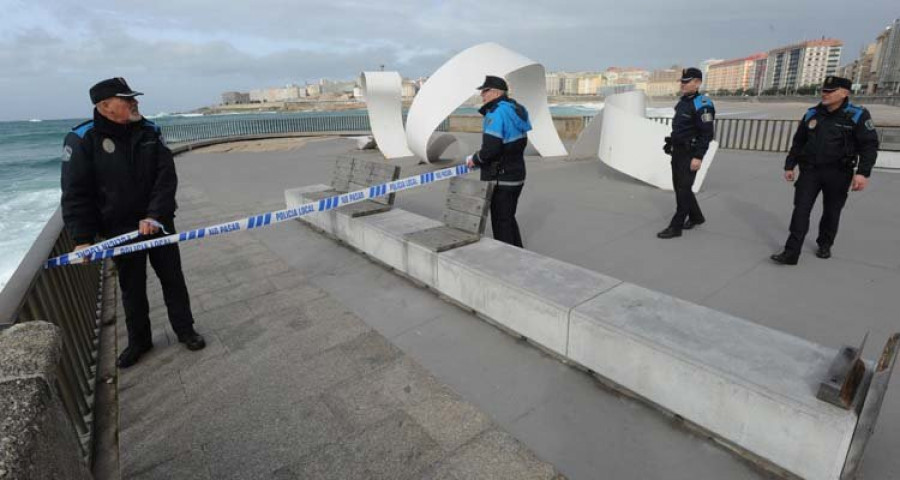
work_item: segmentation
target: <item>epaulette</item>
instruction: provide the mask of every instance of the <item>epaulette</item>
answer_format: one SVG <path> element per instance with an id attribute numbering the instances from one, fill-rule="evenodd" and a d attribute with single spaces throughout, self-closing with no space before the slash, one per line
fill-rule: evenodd
<path id="1" fill-rule="evenodd" d="M 94 120 L 88 120 L 72 128 L 72 132 L 76 134 L 80 138 L 84 138 L 87 132 L 93 128 L 94 124 Z"/>
<path id="2" fill-rule="evenodd" d="M 698 94 L 693 101 L 695 109 L 698 111 L 702 108 L 711 107 L 709 108 L 714 108 L 712 100 L 707 96 L 703 94 Z"/>
<path id="3" fill-rule="evenodd" d="M 158 125 L 151 121 L 145 118 L 144 117 L 144 122 L 145 126 L 148 126 L 152 128 L 155 132 L 160 133 L 161 129 Z"/>
<path id="4" fill-rule="evenodd" d="M 858 106 L 848 102 L 844 109 L 844 111 L 848 116 L 855 124 L 859 122 L 861 116 L 865 110 L 864 107 Z"/>
<path id="5" fill-rule="evenodd" d="M 808 122 L 817 112 L 817 107 L 812 107 L 807 110 L 807 111 L 804 116 L 803 122 Z"/>

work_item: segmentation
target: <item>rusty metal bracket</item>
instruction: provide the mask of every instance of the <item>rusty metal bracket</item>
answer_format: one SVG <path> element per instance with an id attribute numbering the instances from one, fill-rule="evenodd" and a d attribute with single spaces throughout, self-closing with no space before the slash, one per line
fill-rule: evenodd
<path id="1" fill-rule="evenodd" d="M 875 425 L 880 412 L 900 347 L 900 333 L 895 333 L 889 339 L 875 368 L 859 414 L 857 424 L 844 465 L 840 480 L 850 480 L 855 479 L 861 465 L 864 451 L 869 440 L 874 432 Z"/>
<path id="2" fill-rule="evenodd" d="M 860 384 L 865 375 L 865 364 L 860 357 L 869 334 L 867 332 L 859 347 L 843 346 L 829 368 L 827 378 L 820 385 L 816 397 L 821 400 L 845 409 L 851 409 Z"/>

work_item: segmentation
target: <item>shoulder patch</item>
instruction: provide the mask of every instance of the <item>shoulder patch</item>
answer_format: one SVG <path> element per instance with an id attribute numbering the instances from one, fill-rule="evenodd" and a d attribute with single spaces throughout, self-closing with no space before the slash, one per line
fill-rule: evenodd
<path id="1" fill-rule="evenodd" d="M 695 109 L 698 110 L 709 107 L 710 108 L 714 108 L 713 102 L 710 98 L 705 95 L 698 95 L 694 98 L 693 102 Z"/>
<path id="2" fill-rule="evenodd" d="M 94 123 L 92 120 L 81 124 L 73 128 L 72 131 L 74 133 L 80 138 L 84 138 L 87 132 L 93 128 Z"/>
<path id="3" fill-rule="evenodd" d="M 808 109 L 804 116 L 804 121 L 807 122 L 813 117 L 815 116 L 817 112 L 817 107 L 813 107 Z"/>
<path id="4" fill-rule="evenodd" d="M 854 123 L 858 123 L 865 109 L 862 107 L 851 104 L 853 103 L 848 103 L 844 110 L 848 115 Z"/>
<path id="5" fill-rule="evenodd" d="M 874 130 L 875 130 L 875 125 L 872 119 L 870 118 L 865 121 L 864 125 L 866 129 L 871 131 Z"/>
<path id="6" fill-rule="evenodd" d="M 156 124 L 154 122 L 144 118 L 144 125 L 151 128 L 156 132 L 159 133 L 162 129 Z"/>
<path id="7" fill-rule="evenodd" d="M 65 145 L 63 150 L 62 159 L 63 162 L 68 162 L 71 158 L 73 151 L 72 147 L 68 145 Z"/>

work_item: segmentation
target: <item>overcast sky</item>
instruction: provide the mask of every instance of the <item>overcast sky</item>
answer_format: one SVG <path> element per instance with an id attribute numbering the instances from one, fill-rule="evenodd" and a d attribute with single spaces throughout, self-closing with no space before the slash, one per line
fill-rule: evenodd
<path id="1" fill-rule="evenodd" d="M 312 81 L 322 78 L 349 79 L 383 64 L 409 78 L 429 74 L 457 52 L 484 41 L 494 41 L 542 63 L 549 70 L 602 70 L 609 66 L 638 66 L 652 69 L 677 64 L 695 64 L 706 58 L 734 58 L 807 39 L 831 36 L 845 41 L 842 64 L 848 63 L 900 13 L 897 0 L 869 0 L 854 2 L 831 0 L 765 0 L 735 2 L 698 0 L 689 3 L 667 0 L 617 1 L 580 0 L 536 2 L 513 0 L 411 1 L 354 0 L 298 1 L 157 0 L 150 2 L 115 0 L 0 0 L 0 120 L 86 117 L 92 109 L 86 91 L 96 80 L 124 75 L 133 88 L 147 93 L 141 100 L 144 114 L 184 111 L 218 102 L 221 92 Z"/>

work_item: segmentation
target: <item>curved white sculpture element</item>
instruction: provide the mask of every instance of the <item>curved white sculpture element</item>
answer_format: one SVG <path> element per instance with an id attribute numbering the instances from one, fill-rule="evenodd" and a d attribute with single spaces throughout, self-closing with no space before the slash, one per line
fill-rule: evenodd
<path id="1" fill-rule="evenodd" d="M 672 128 L 646 118 L 646 98 L 643 92 L 633 91 L 608 97 L 602 111 L 595 116 L 581 134 L 576 142 L 577 149 L 573 147 L 573 153 L 579 155 L 570 158 L 585 158 L 596 155 L 609 166 L 627 175 L 665 190 L 674 190 L 671 175 L 670 157 L 663 152 L 664 138 L 670 134 Z M 695 179 L 692 190 L 697 193 L 701 187 L 718 147 L 718 142 L 712 141 L 710 145 Z M 592 150 L 594 154 L 586 154 Z"/>
<path id="2" fill-rule="evenodd" d="M 463 157 L 475 151 L 476 150 L 469 150 L 468 144 L 462 141 L 454 135 L 449 133 L 444 133 L 433 136 L 427 147 L 426 152 L 426 158 L 428 162 L 434 162 L 440 159 L 440 156 L 451 146 L 455 144 L 459 152 L 459 156 Z"/>
<path id="3" fill-rule="evenodd" d="M 433 74 L 417 94 L 408 113 L 406 134 L 409 147 L 415 155 L 422 159 L 429 160 L 427 152 L 430 138 L 442 121 L 474 94 L 486 75 L 504 76 L 514 91 L 512 96 L 528 110 L 533 129 L 528 135 L 529 143 L 533 144 L 542 156 L 561 156 L 567 153 L 553 124 L 547 101 L 544 67 L 524 56 L 495 43 L 483 43 L 467 49 L 453 57 Z"/>
<path id="4" fill-rule="evenodd" d="M 363 72 L 361 88 L 365 97 L 370 125 L 377 147 L 387 159 L 412 156 L 413 154 L 408 147 L 402 119 L 402 80 L 398 72 Z"/>
<path id="5" fill-rule="evenodd" d="M 603 118 L 603 111 L 604 105 L 588 123 L 579 134 L 575 142 L 570 149 L 569 156 L 570 159 L 586 159 L 599 157 L 599 146 L 601 141 Z"/>
<path id="6" fill-rule="evenodd" d="M 603 106 L 599 111 L 584 128 L 571 148 L 569 158 L 572 159 L 584 159 L 597 157 L 599 153 L 599 148 L 601 141 L 603 118 Z M 619 107 L 629 112 L 639 115 L 644 116 L 646 111 L 646 95 L 641 91 L 632 91 L 611 96 L 606 99 L 604 105 L 610 105 Z"/>

